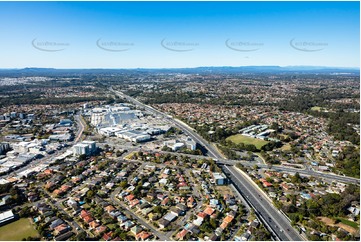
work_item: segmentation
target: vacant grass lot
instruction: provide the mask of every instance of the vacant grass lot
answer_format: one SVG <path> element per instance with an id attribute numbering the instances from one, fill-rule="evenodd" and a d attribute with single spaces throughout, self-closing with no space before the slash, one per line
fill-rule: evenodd
<path id="1" fill-rule="evenodd" d="M 0 241 L 20 241 L 24 238 L 26 238 L 30 236 L 33 237 L 39 237 L 39 234 L 27 218 L 23 218 L 18 220 L 0 227 Z"/>
<path id="2" fill-rule="evenodd" d="M 281 150 L 286 151 L 290 151 L 291 149 L 291 145 L 287 143 L 288 144 L 283 145 L 281 148 Z"/>
<path id="3" fill-rule="evenodd" d="M 313 111 L 321 111 L 321 107 L 317 106 L 315 106 L 310 109 Z"/>
<path id="4" fill-rule="evenodd" d="M 339 220 L 344 224 L 352 227 L 356 229 L 360 226 L 356 223 L 352 221 L 342 218 L 338 217 Z"/>
<path id="5" fill-rule="evenodd" d="M 238 135 L 234 135 L 227 138 L 226 140 L 229 140 L 236 144 L 243 143 L 246 145 L 247 144 L 251 144 L 255 145 L 257 149 L 261 149 L 262 147 L 268 143 L 268 141 L 266 141 L 259 139 L 254 138 L 242 135 L 243 134 L 236 134 Z"/>

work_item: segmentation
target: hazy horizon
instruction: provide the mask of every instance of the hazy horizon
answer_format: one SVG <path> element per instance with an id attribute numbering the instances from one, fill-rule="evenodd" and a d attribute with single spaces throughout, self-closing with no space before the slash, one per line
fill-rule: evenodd
<path id="1" fill-rule="evenodd" d="M 130 68 L 122 67 L 112 67 L 114 68 L 103 67 L 84 68 L 78 67 L 66 68 L 48 67 L 40 67 L 28 66 L 16 68 L 4 68 L 0 67 L 0 70 L 12 70 L 33 69 L 56 69 L 60 70 L 65 69 L 71 69 L 75 70 L 80 69 L 90 69 L 88 70 L 95 69 L 115 69 L 113 70 L 122 69 L 186 69 L 207 68 L 233 68 L 254 67 L 258 68 L 265 67 L 269 67 L 290 68 L 311 68 L 318 69 L 322 68 L 329 69 L 335 68 L 336 69 L 356 69 L 360 70 L 360 67 L 356 67 L 350 66 L 351 67 L 329 66 L 319 66 L 297 65 L 288 66 L 268 65 L 255 65 L 233 66 L 223 66 L 219 65 L 221 66 L 206 66 L 184 67 L 158 67 L 154 68 L 142 67 L 134 67 Z"/>

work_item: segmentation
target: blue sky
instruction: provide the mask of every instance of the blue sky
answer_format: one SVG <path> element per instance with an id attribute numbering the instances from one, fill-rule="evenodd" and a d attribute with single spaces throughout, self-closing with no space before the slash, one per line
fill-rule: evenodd
<path id="1" fill-rule="evenodd" d="M 145 2 L 0 2 L 0 68 L 46 67 L 63 68 L 158 68 L 181 67 L 216 66 L 279 65 L 284 66 L 304 65 L 348 67 L 358 67 L 360 63 L 360 11 L 359 2 Z"/>

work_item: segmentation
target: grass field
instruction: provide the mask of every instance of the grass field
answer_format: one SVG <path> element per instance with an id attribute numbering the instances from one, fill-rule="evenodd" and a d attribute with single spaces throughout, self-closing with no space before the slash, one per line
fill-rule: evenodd
<path id="1" fill-rule="evenodd" d="M 133 158 L 134 153 L 135 153 L 137 152 L 132 152 L 123 158 L 126 160 L 131 160 L 132 156 Z"/>
<path id="2" fill-rule="evenodd" d="M 234 135 L 227 138 L 226 140 L 228 140 L 232 141 L 232 142 L 237 144 L 242 143 L 247 144 L 251 144 L 255 145 L 257 149 L 261 149 L 262 147 L 268 143 L 268 141 L 266 141 L 259 139 L 254 138 L 245 136 L 241 134 L 236 134 L 238 135 Z"/>
<path id="3" fill-rule="evenodd" d="M 116 224 L 110 224 L 106 226 L 111 230 L 114 230 L 118 228 L 120 226 Z"/>
<path id="4" fill-rule="evenodd" d="M 352 227 L 356 229 L 359 227 L 357 223 L 351 221 L 343 218 L 338 217 L 339 220 L 344 224 Z"/>
<path id="5" fill-rule="evenodd" d="M 317 106 L 315 106 L 310 109 L 313 111 L 321 111 L 321 107 Z"/>
<path id="6" fill-rule="evenodd" d="M 326 217 L 318 217 L 318 219 L 324 223 L 329 226 L 335 227 L 339 227 L 349 232 L 350 233 L 355 234 L 358 230 L 357 224 L 350 221 L 346 219 L 338 218 L 341 222 L 336 224 L 335 223 L 335 219 L 333 219 Z"/>
<path id="7" fill-rule="evenodd" d="M 291 149 L 291 145 L 287 143 L 288 144 L 283 145 L 281 148 L 281 150 L 286 151 L 292 150 Z"/>
<path id="8" fill-rule="evenodd" d="M 90 205 L 89 205 L 86 203 L 82 205 L 84 209 L 90 209 Z"/>
<path id="9" fill-rule="evenodd" d="M 0 241 L 19 241 L 30 236 L 33 237 L 39 237 L 39 234 L 27 218 L 23 218 L 13 222 L 0 227 Z"/>
<path id="10" fill-rule="evenodd" d="M 233 196 L 233 192 L 229 186 L 216 186 L 215 189 L 223 196 L 228 194 L 232 196 Z"/>

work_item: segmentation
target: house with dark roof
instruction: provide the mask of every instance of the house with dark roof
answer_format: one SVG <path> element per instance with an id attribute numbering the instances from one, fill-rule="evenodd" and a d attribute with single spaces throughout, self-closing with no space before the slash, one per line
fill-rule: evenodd
<path id="1" fill-rule="evenodd" d="M 70 231 L 69 232 L 62 234 L 54 238 L 56 239 L 53 240 L 58 241 L 65 241 L 74 235 L 74 233 Z"/>
<path id="2" fill-rule="evenodd" d="M 59 219 L 57 219 L 52 222 L 51 223 L 49 227 L 51 228 L 49 229 L 53 229 L 52 230 L 56 227 L 62 224 L 64 224 L 64 221 L 63 220 L 58 218 Z"/>
<path id="3" fill-rule="evenodd" d="M 162 229 L 166 228 L 171 222 L 163 218 L 161 218 L 158 222 L 158 226 Z"/>
<path id="4" fill-rule="evenodd" d="M 55 235 L 59 235 L 64 233 L 68 231 L 69 231 L 69 226 L 63 223 L 64 224 L 61 224 L 58 226 L 54 228 L 54 233 Z"/>

